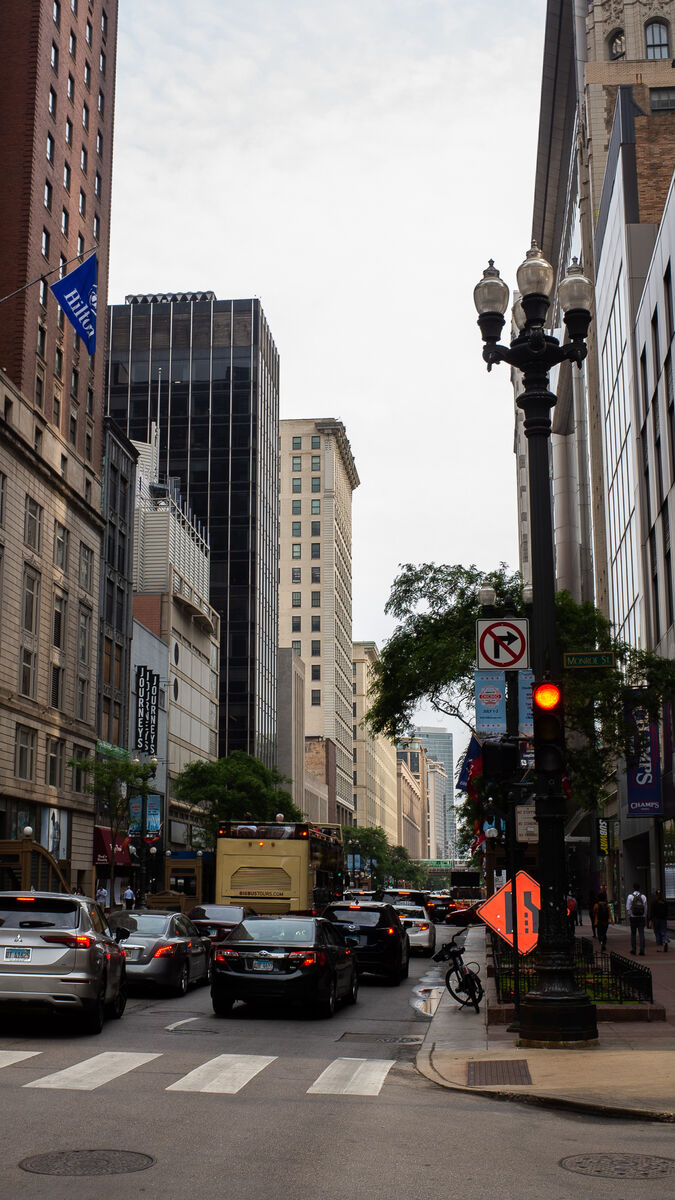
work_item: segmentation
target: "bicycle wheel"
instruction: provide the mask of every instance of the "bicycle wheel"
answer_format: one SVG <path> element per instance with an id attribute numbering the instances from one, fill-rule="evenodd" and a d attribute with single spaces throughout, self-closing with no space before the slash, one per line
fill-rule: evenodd
<path id="1" fill-rule="evenodd" d="M 445 981 L 448 991 L 460 1006 L 464 1006 L 471 1001 L 466 989 L 466 982 L 463 976 L 458 972 L 456 968 L 450 968 L 446 974 Z"/>
<path id="2" fill-rule="evenodd" d="M 484 993 L 479 978 L 472 972 L 467 972 L 465 983 L 467 991 L 467 1002 L 472 1003 L 476 1012 L 479 1012 L 479 1005 Z"/>

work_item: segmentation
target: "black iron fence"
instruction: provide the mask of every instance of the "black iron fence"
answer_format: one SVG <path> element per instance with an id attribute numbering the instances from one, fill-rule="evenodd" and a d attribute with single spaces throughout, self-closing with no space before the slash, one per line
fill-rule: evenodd
<path id="1" fill-rule="evenodd" d="M 596 950 L 591 939 L 582 937 L 574 940 L 574 974 L 577 987 L 588 994 L 594 1003 L 620 1003 L 653 1002 L 652 972 L 649 968 L 614 952 L 606 953 Z M 514 974 L 513 951 L 500 937 L 491 933 L 497 999 L 501 1003 L 513 1002 L 514 994 Z M 535 952 L 519 957 L 519 991 L 521 998 L 538 984 L 535 963 Z"/>

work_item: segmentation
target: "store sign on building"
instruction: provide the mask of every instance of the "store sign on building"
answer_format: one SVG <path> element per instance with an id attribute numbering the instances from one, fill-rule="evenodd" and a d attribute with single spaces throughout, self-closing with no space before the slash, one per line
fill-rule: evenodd
<path id="1" fill-rule="evenodd" d="M 136 670 L 136 750 L 153 755 L 157 753 L 157 731 L 159 688 L 159 675 L 154 673 L 148 666 L 139 665 Z"/>
<path id="2" fill-rule="evenodd" d="M 597 833 L 598 854 L 605 856 L 609 853 L 609 823 L 607 819 L 601 818 L 596 821 Z"/>
<path id="3" fill-rule="evenodd" d="M 634 729 L 632 764 L 627 768 L 627 817 L 644 817 L 661 816 L 663 812 L 658 724 L 645 709 L 636 706 L 630 713 L 630 719 Z"/>

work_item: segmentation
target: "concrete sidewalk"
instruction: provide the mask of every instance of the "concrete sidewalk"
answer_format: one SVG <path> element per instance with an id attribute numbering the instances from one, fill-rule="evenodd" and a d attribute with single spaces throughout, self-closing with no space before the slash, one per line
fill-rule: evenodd
<path id="1" fill-rule="evenodd" d="M 517 1034 L 507 1032 L 505 1025 L 486 1025 L 487 1003 L 483 1000 L 479 1015 L 471 1008 L 459 1008 L 445 988 L 417 1058 L 417 1069 L 433 1082 L 450 1089 L 499 1098 L 635 1119 L 675 1122 L 675 941 L 668 953 L 656 952 L 652 931 L 647 931 L 646 957 L 637 960 L 653 970 L 654 1000 L 666 1008 L 666 1020 L 600 1022 L 598 1042 L 592 1046 L 561 1050 L 518 1048 Z M 465 947 L 465 963 L 478 963 L 483 983 L 494 990 L 494 981 L 487 978 L 484 928 L 474 926 L 468 930 Z M 630 932 L 619 925 L 609 929 L 608 949 L 630 953 Z M 444 984 L 445 964 L 438 964 L 440 984 Z M 582 925 L 578 934 L 591 934 Z"/>

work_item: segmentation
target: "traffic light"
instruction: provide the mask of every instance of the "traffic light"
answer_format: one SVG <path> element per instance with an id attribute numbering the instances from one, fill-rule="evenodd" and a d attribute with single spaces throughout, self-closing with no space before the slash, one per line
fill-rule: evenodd
<path id="1" fill-rule="evenodd" d="M 520 755 L 518 743 L 512 740 L 507 741 L 485 740 L 482 745 L 482 755 L 483 777 L 487 783 L 496 783 L 514 778 L 518 773 L 520 765 Z"/>
<path id="2" fill-rule="evenodd" d="M 565 770 L 564 714 L 561 689 L 553 681 L 546 681 L 535 685 L 533 691 L 533 716 L 535 771 L 547 775 L 563 774 Z"/>

